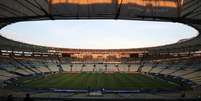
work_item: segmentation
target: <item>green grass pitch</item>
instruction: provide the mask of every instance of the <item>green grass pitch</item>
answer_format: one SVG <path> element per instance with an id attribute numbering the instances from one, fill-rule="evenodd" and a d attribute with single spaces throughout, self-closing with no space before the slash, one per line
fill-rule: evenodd
<path id="1" fill-rule="evenodd" d="M 175 84 L 169 83 L 165 81 L 155 78 L 150 77 L 142 74 L 137 74 L 117 73 L 107 74 L 105 73 L 57 73 L 59 74 L 55 74 L 49 75 L 45 77 L 37 77 L 21 78 L 16 82 L 27 87 L 34 88 L 52 88 L 71 89 L 86 89 L 90 87 L 91 88 L 97 89 L 101 88 L 112 89 L 129 89 L 148 88 L 173 88 L 177 87 Z"/>

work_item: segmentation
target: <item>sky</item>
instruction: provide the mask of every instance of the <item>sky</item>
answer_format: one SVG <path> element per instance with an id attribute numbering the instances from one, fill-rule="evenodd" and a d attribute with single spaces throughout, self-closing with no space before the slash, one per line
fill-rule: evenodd
<path id="1" fill-rule="evenodd" d="M 21 22 L 12 24 L 7 26 L 0 30 L 1 35 L 10 39 L 26 43 L 45 46 L 58 47 L 65 48 L 88 49 L 120 49 L 135 48 L 150 47 L 170 44 L 175 43 L 182 39 L 186 39 L 194 37 L 198 35 L 198 31 L 191 27 L 183 24 L 178 23 L 164 22 L 143 21 L 127 20 L 47 20 L 45 21 L 37 21 Z"/>

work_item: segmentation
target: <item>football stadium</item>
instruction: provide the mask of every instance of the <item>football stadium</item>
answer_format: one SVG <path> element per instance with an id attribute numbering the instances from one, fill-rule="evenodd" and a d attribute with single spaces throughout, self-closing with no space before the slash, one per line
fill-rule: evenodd
<path id="1" fill-rule="evenodd" d="M 89 37 L 89 33 L 87 37 L 76 35 L 77 41 L 61 42 L 68 44 L 72 44 L 72 46 L 63 47 L 58 44 L 47 46 L 43 44 L 39 44 L 31 43 L 19 40 L 10 33 L 18 33 L 16 30 L 0 31 L 0 101 L 62 101 L 87 100 L 92 101 L 97 100 L 139 100 L 143 100 L 190 101 L 192 100 L 197 101 L 201 101 L 201 37 L 199 33 L 201 32 L 201 0 L 0 0 L 0 28 L 3 30 L 16 24 L 17 28 L 19 29 L 18 23 L 36 22 L 40 24 L 46 21 L 52 21 L 55 26 L 57 26 L 54 22 L 58 20 L 64 23 L 69 23 L 69 27 L 74 25 L 78 26 L 84 24 L 78 24 L 66 22 L 64 20 L 72 21 L 83 20 L 90 20 L 104 22 L 104 20 L 111 20 L 114 22 L 119 22 L 116 20 L 123 20 L 134 23 L 133 21 L 145 21 L 149 22 L 182 24 L 189 27 L 194 30 L 197 34 L 190 37 L 177 40 L 177 42 L 172 42 L 164 44 L 151 46 L 146 46 L 138 44 L 139 47 L 135 48 L 134 43 L 128 41 L 131 38 L 125 38 L 126 44 L 131 44 L 130 48 L 122 47 L 126 46 L 117 42 L 123 42 L 115 37 L 108 31 L 109 34 L 103 34 L 104 37 L 113 37 L 108 40 L 115 40 L 111 44 L 106 40 L 100 40 L 105 43 L 101 46 L 109 46 L 108 48 L 96 48 L 98 47 L 82 48 L 87 44 L 82 42 L 79 48 L 74 43 L 83 39 L 89 40 L 93 38 Z M 26 24 L 19 32 L 24 30 L 28 30 L 34 34 L 37 26 Z M 144 24 L 142 28 L 147 34 L 143 37 L 148 40 L 151 38 L 151 31 L 147 31 Z M 47 38 L 52 39 L 50 33 L 53 29 L 37 39 L 41 40 Z M 23 39 L 29 40 L 34 38 L 28 33 L 19 37 Z M 160 34 L 165 36 L 167 40 L 175 38 L 165 34 L 171 32 L 161 31 Z M 179 34 L 184 35 L 189 29 L 174 28 L 177 30 L 183 30 Z M 65 40 L 73 39 L 70 32 L 66 36 Z M 73 31 L 78 31 L 82 34 L 88 33 L 74 28 Z M 129 31 L 122 32 L 125 33 L 140 33 L 137 31 Z M 100 31 L 94 29 L 95 33 L 104 33 L 104 30 Z M 131 26 L 126 29 L 132 29 L 137 26 L 133 26 L 127 25 Z M 103 28 L 108 25 L 98 25 Z M 66 31 L 72 29 L 64 27 Z M 95 40 L 101 39 L 98 35 Z M 82 28 L 85 30 L 93 30 L 92 29 Z M 158 25 L 158 29 L 162 29 L 162 27 Z M 99 44 L 94 42 L 95 47 Z M 145 43 L 143 40 L 139 43 Z M 28 26 L 31 26 L 30 31 Z M 119 30 L 117 28 L 112 30 Z M 8 37 L 10 34 L 12 38 Z M 114 45 L 118 47 L 113 48 Z M 118 25 L 116 23 L 112 25 Z M 122 34 L 126 36 L 128 34 Z M 151 25 L 147 28 L 152 27 Z"/>

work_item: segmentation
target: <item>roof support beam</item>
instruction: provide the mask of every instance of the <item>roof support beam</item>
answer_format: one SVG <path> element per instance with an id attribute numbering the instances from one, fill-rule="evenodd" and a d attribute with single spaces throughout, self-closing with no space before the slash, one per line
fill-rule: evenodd
<path id="1" fill-rule="evenodd" d="M 0 5 L 2 8 L 7 9 L 7 11 L 9 11 L 10 13 L 12 12 L 12 13 L 15 13 L 15 15 L 19 15 L 19 16 L 29 16 L 26 13 L 23 13 L 24 12 L 18 11 L 18 10 L 12 8 L 12 7 L 9 7 L 9 6 L 0 3 Z M 20 13 L 18 14 L 18 13 Z M 19 14 L 20 14 L 20 15 Z"/>
<path id="2" fill-rule="evenodd" d="M 15 0 L 15 2 L 16 2 L 22 6 L 23 7 L 27 9 L 33 13 L 34 14 L 38 16 L 40 15 L 37 13 L 32 9 L 28 7 L 24 4 L 18 0 Z"/>
<path id="3" fill-rule="evenodd" d="M 0 6 L 0 10 L 1 8 L 2 10 L 8 12 L 6 13 L 11 13 L 9 14 L 16 16 L 20 16 L 18 15 L 14 12 L 9 10 L 8 8 L 3 8 L 5 7 Z M 2 16 L 7 17 L 6 15 L 2 15 Z"/>
<path id="4" fill-rule="evenodd" d="M 182 1 L 183 0 L 177 0 L 177 17 L 180 17 L 181 15 L 182 10 L 181 12 L 182 9 L 182 3 L 181 5 Z"/>
<path id="5" fill-rule="evenodd" d="M 120 0 L 120 3 L 118 2 L 119 0 L 117 0 L 117 7 L 116 14 L 114 19 L 118 19 L 120 15 L 121 11 L 122 4 L 123 0 Z"/>
<path id="6" fill-rule="evenodd" d="M 183 6 L 190 4 L 194 1 L 197 1 L 195 0 L 189 0 L 185 2 L 184 1 Z"/>
<path id="7" fill-rule="evenodd" d="M 200 16 L 201 15 L 201 11 L 196 11 L 198 12 L 194 12 L 194 14 L 190 17 L 194 17 L 193 18 L 197 16 Z"/>
<path id="8" fill-rule="evenodd" d="M 35 4 L 29 1 L 29 0 L 26 0 L 27 3 L 31 4 L 33 6 L 38 9 L 41 10 L 46 16 L 49 17 L 51 20 L 54 20 L 54 18 L 48 12 L 48 11 L 45 10 L 36 0 L 33 0 L 36 4 Z M 47 2 L 47 3 L 49 3 Z M 37 5 L 36 5 L 37 4 Z M 48 4 L 47 5 L 48 5 Z"/>
<path id="9" fill-rule="evenodd" d="M 42 11 L 43 11 L 43 8 L 38 5 L 37 5 L 33 3 L 28 0 L 26 0 L 26 2 L 38 9 Z M 36 0 L 31 0 L 34 1 Z M 44 13 L 46 14 L 45 11 Z"/>
<path id="10" fill-rule="evenodd" d="M 186 17 L 194 13 L 196 10 L 201 9 L 201 4 L 200 2 L 197 6 L 196 8 L 195 6 L 195 8 L 191 10 L 187 13 L 183 15 L 182 16 L 182 17 Z"/>
<path id="11" fill-rule="evenodd" d="M 48 6 L 48 12 L 50 19 L 54 20 L 54 18 L 52 14 L 52 0 L 45 0 Z"/>
<path id="12" fill-rule="evenodd" d="M 45 15 L 49 16 L 49 17 L 51 20 L 54 20 L 54 18 L 48 13 L 48 11 L 45 10 L 36 0 L 33 0 L 38 6 L 40 10 L 43 11 Z M 47 5 L 49 5 L 47 4 Z M 48 3 L 48 2 L 47 2 Z"/>
<path id="13" fill-rule="evenodd" d="M 193 0 L 189 1 L 189 2 L 184 4 L 183 6 L 184 6 L 183 10 L 187 10 L 192 7 L 198 3 L 199 3 L 200 0 Z"/>

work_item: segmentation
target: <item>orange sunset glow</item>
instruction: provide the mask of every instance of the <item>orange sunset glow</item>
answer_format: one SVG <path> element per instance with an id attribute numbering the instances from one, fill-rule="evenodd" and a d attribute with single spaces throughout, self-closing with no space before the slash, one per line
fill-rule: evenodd
<path id="1" fill-rule="evenodd" d="M 179 5 L 178 4 L 176 0 L 174 1 L 170 1 L 166 0 L 162 1 L 156 0 L 117 0 L 114 2 L 117 2 L 119 4 L 135 4 L 141 6 L 147 6 L 145 5 L 150 4 L 154 7 L 168 7 L 175 8 Z M 63 3 L 70 4 L 78 4 L 83 5 L 98 4 L 113 4 L 111 3 L 115 1 L 113 0 L 50 0 L 48 1 L 52 4 L 65 4 Z M 183 4 L 183 0 L 181 0 L 180 2 L 181 6 Z"/>
<path id="2" fill-rule="evenodd" d="M 52 3 L 50 4 L 61 4 L 65 3 L 70 4 L 79 4 L 83 5 L 94 4 L 111 4 L 112 2 L 112 0 L 50 0 L 48 1 Z"/>

